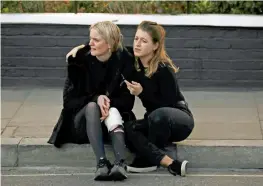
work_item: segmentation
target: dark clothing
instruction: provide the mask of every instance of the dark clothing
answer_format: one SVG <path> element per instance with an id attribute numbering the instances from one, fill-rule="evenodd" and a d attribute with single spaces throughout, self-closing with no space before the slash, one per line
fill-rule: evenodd
<path id="1" fill-rule="evenodd" d="M 100 143 L 104 142 L 108 143 L 110 141 L 107 128 L 104 123 L 105 122 L 100 122 L 100 114 L 101 116 L 100 110 L 98 106 L 95 102 L 90 102 L 85 106 L 75 115 L 74 120 L 74 124 L 76 136 L 76 140 L 79 141 L 92 140 L 92 134 L 97 135 L 98 135 L 98 138 L 102 138 L 104 140 Z M 87 134 L 91 133 L 91 135 L 90 136 Z M 88 125 L 86 124 L 91 123 Z M 97 133 L 102 132 L 99 134 Z M 94 132 L 89 132 L 92 131 Z"/>
<path id="2" fill-rule="evenodd" d="M 91 79 L 92 85 L 91 83 L 92 88 L 97 88 L 97 93 L 100 94 L 105 94 L 106 88 L 110 83 L 112 79 L 112 77 L 106 72 L 109 72 L 108 69 L 109 64 L 108 61 L 104 62 L 100 62 L 95 56 L 91 56 L 91 63 L 86 63 L 88 69 L 93 69 L 89 72 L 90 74 Z"/>
<path id="3" fill-rule="evenodd" d="M 141 84 L 143 88 L 142 94 L 138 95 L 147 111 L 145 114 L 144 119 L 125 123 L 125 129 L 127 137 L 127 142 L 129 149 L 154 164 L 158 166 L 165 155 L 163 149 L 172 142 L 182 141 L 190 135 L 194 127 L 194 121 L 193 116 L 178 86 L 176 76 L 172 68 L 165 64 L 160 64 L 156 72 L 149 78 L 145 76 L 143 67 L 140 61 L 139 62 L 141 71 L 137 72 L 133 79 Z"/>
<path id="4" fill-rule="evenodd" d="M 134 56 L 126 50 L 114 52 L 108 61 L 104 64 L 100 64 L 96 58 L 96 57 L 91 56 L 89 47 L 88 45 L 78 51 L 74 59 L 71 55 L 68 59 L 68 75 L 65 82 L 63 93 L 63 107 L 61 114 L 50 138 L 48 143 L 53 144 L 58 147 L 65 143 L 76 143 L 80 144 L 89 142 L 88 138 L 83 139 L 79 139 L 74 124 L 74 118 L 79 111 L 90 102 L 96 102 L 99 95 L 103 94 L 109 97 L 111 107 L 115 107 L 120 113 L 124 121 L 136 118 L 131 111 L 133 107 L 135 98 L 129 92 L 125 84 L 122 84 L 122 79 L 121 74 L 129 81 L 134 70 Z"/>
<path id="5" fill-rule="evenodd" d="M 125 159 L 125 143 L 124 134 L 123 132 L 119 132 L 111 131 L 109 137 L 109 134 L 104 122 L 100 122 L 100 115 L 101 115 L 99 106 L 94 102 L 90 102 L 80 110 L 76 115 L 74 119 L 74 123 L 76 134 L 77 132 L 76 138 L 80 141 L 89 140 L 95 154 L 98 163 L 100 158 L 106 158 L 104 144 L 104 142 L 108 143 L 111 139 L 112 144 L 114 153 L 117 161 L 120 161 L 121 159 Z M 124 127 L 120 126 L 118 127 L 121 129 Z"/>
<path id="6" fill-rule="evenodd" d="M 140 60 L 138 60 L 141 71 L 135 73 L 135 75 L 133 79 L 138 82 L 142 85 L 143 89 L 142 93 L 138 96 L 141 100 L 143 105 L 149 113 L 158 108 L 165 107 L 170 107 L 182 109 L 191 115 L 191 113 L 187 106 L 180 104 L 177 103 L 181 101 L 186 101 L 180 90 L 177 81 L 176 74 L 170 66 L 165 64 L 160 64 L 156 72 L 150 78 L 146 77 L 144 72 L 144 68 Z"/>
<path id="7" fill-rule="evenodd" d="M 193 118 L 183 111 L 175 108 L 164 107 L 156 110 L 151 113 L 148 117 L 148 119 L 144 119 L 125 123 L 125 130 L 128 141 L 127 144 L 130 150 L 136 153 L 140 156 L 150 161 L 151 164 L 159 165 L 165 154 L 165 153 L 162 149 L 171 144 L 171 142 L 176 142 L 181 141 L 187 138 L 191 134 L 194 124 Z"/>

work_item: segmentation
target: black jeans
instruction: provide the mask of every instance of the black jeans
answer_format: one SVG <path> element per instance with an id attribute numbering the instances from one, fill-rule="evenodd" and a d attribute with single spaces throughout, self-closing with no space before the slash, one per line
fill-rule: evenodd
<path id="1" fill-rule="evenodd" d="M 159 165 L 165 154 L 162 149 L 171 143 L 181 141 L 187 138 L 191 133 L 194 127 L 194 120 L 192 116 L 185 112 L 176 108 L 164 107 L 155 110 L 151 113 L 144 119 L 125 123 L 125 129 L 128 145 L 131 151 L 135 151 L 138 155 L 147 159 L 154 164 Z"/>

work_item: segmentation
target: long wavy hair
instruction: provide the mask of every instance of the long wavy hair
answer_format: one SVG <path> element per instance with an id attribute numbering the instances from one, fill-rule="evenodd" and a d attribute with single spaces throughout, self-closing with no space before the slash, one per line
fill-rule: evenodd
<path id="1" fill-rule="evenodd" d="M 154 51 L 154 55 L 153 56 L 149 63 L 149 67 L 146 69 L 146 73 L 145 74 L 147 77 L 151 77 L 157 70 L 159 64 L 162 63 L 167 64 L 175 71 L 173 72 L 178 72 L 179 70 L 179 68 L 175 66 L 175 65 L 171 59 L 168 55 L 165 49 L 165 37 L 166 33 L 164 28 L 160 25 L 155 22 L 147 21 L 143 21 L 138 25 L 137 30 L 140 29 L 143 31 L 148 33 L 151 37 L 154 44 L 158 43 L 159 44 L 158 48 Z M 138 62 L 138 58 L 136 58 L 135 66 L 138 71 L 140 70 Z"/>

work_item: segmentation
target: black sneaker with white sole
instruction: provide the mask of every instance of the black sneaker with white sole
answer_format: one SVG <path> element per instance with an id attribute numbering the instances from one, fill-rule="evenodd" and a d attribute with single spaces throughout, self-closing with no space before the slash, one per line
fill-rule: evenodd
<path id="1" fill-rule="evenodd" d="M 184 160 L 183 162 L 177 161 L 179 160 L 174 160 L 173 163 L 168 166 L 168 171 L 172 174 L 176 176 L 177 175 L 184 176 L 182 177 L 186 176 L 187 168 L 188 161 Z"/>
<path id="2" fill-rule="evenodd" d="M 124 160 L 120 160 L 120 161 L 115 162 L 113 167 L 110 172 L 109 175 L 111 178 L 111 180 L 116 181 L 120 181 L 124 180 L 128 178 L 126 170 L 126 165 Z"/>
<path id="3" fill-rule="evenodd" d="M 132 163 L 128 166 L 127 167 L 127 172 L 139 173 L 155 171 L 158 168 L 157 165 L 155 165 L 149 162 L 145 159 L 140 157 L 135 157 Z"/>

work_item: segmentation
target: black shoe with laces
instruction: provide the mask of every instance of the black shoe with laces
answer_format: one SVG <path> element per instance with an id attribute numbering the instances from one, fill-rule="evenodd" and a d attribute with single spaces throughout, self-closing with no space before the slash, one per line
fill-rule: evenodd
<path id="1" fill-rule="evenodd" d="M 112 180 L 117 181 L 121 181 L 128 178 L 126 170 L 126 165 L 124 160 L 119 160 L 121 161 L 115 161 L 114 165 L 110 172 L 109 176 L 110 176 Z"/>
<path id="2" fill-rule="evenodd" d="M 184 176 L 182 177 L 186 176 L 187 166 L 188 161 L 184 160 L 183 162 L 177 161 L 179 160 L 174 160 L 173 163 L 168 166 L 168 171 L 172 174 L 176 176 L 177 175 Z"/>
<path id="3" fill-rule="evenodd" d="M 149 172 L 157 170 L 157 165 L 155 165 L 151 163 L 145 159 L 138 156 L 136 156 L 133 161 L 128 167 L 127 165 L 127 171 L 129 172 L 140 173 L 145 172 Z"/>
<path id="4" fill-rule="evenodd" d="M 111 163 L 105 158 L 100 158 L 99 162 L 97 166 L 97 169 L 95 173 L 95 177 L 94 180 L 99 181 L 109 181 L 110 179 L 109 173 L 112 167 Z"/>

